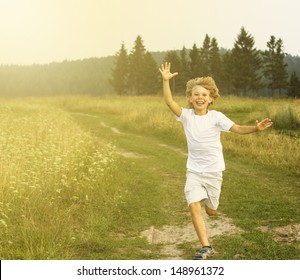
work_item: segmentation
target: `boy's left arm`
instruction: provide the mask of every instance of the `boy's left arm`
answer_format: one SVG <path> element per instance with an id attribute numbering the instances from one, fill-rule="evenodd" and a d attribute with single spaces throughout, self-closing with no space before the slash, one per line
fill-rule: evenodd
<path id="1" fill-rule="evenodd" d="M 260 132 L 263 131 L 269 127 L 272 126 L 273 122 L 268 117 L 260 122 L 256 121 L 256 126 L 247 126 L 234 124 L 230 129 L 231 132 L 234 132 L 240 134 L 248 134 L 256 132 Z"/>

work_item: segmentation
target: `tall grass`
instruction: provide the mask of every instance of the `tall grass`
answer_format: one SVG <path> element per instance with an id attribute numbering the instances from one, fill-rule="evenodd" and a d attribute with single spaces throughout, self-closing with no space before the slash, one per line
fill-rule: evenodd
<path id="1" fill-rule="evenodd" d="M 255 162 L 284 168 L 294 171 L 298 171 L 300 160 L 300 151 L 299 147 L 300 141 L 299 135 L 300 129 L 300 101 L 296 100 L 260 99 L 255 99 L 241 98 L 229 96 L 229 97 L 220 97 L 210 109 L 222 111 L 235 122 L 239 124 L 254 125 L 256 120 L 260 120 L 266 117 L 270 117 L 274 123 L 273 127 L 263 133 L 258 133 L 250 135 L 244 136 L 229 134 L 223 134 L 222 136 L 225 153 L 229 153 L 236 156 L 245 156 Z M 91 99 L 85 99 L 85 102 L 79 97 L 76 99 L 66 101 L 64 105 L 73 110 L 85 110 L 96 113 L 108 113 L 117 115 L 119 124 L 129 129 L 151 134 L 156 133 L 159 135 L 167 135 L 168 139 L 173 139 L 181 143 L 185 142 L 184 134 L 181 125 L 176 121 L 174 116 L 169 110 L 161 97 L 122 97 Z M 185 98 L 176 97 L 177 101 L 181 106 L 186 107 L 186 102 Z"/>
<path id="2" fill-rule="evenodd" d="M 124 132 L 159 136 L 185 149 L 185 138 L 181 124 L 177 122 L 160 97 L 78 97 L 66 97 L 1 100 L 0 112 L 0 259 L 70 259 L 78 257 L 76 250 L 80 244 L 90 244 L 95 238 L 91 235 L 109 236 L 112 224 L 126 195 L 124 183 L 120 182 L 117 175 L 123 163 L 119 159 L 114 146 L 103 141 L 79 126 L 71 116 L 70 111 L 74 111 L 99 116 L 103 122 L 112 122 Z M 211 109 L 220 110 L 239 124 L 254 124 L 256 119 L 271 117 L 274 122 L 274 127 L 265 132 L 244 136 L 229 134 L 222 134 L 224 153 L 266 165 L 275 166 L 299 173 L 299 101 L 257 99 L 243 99 L 232 97 L 221 97 Z M 183 106 L 187 105 L 185 99 L 178 97 L 177 101 Z M 293 130 L 293 138 L 289 132 Z"/>
<path id="3" fill-rule="evenodd" d="M 280 110 L 277 108 L 273 106 L 267 109 L 267 112 L 274 122 L 274 126 L 276 129 L 287 130 L 293 130 L 300 129 L 300 107 L 293 106 L 289 104 L 290 105 L 285 105 L 280 108 Z"/>
<path id="4" fill-rule="evenodd" d="M 117 167 L 114 146 L 101 146 L 99 142 L 86 132 L 82 131 L 72 120 L 67 113 L 55 107 L 43 105 L 42 103 L 30 103 L 24 101 L 6 101 L 2 102 L 0 113 L 0 233 L 0 259 L 31 259 L 72 258 L 73 253 L 72 248 L 77 241 L 85 235 L 85 231 L 96 211 L 98 222 L 105 227 L 115 206 L 118 196 L 116 187 L 110 185 L 114 175 L 114 171 Z"/>

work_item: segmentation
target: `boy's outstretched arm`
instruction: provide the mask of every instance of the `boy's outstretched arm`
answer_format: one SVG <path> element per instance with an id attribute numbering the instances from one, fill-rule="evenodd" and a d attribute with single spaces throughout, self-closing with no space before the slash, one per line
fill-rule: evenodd
<path id="1" fill-rule="evenodd" d="M 181 115 L 182 109 L 173 99 L 171 91 L 169 81 L 175 76 L 179 74 L 177 72 L 173 73 L 170 72 L 170 68 L 171 64 L 166 62 L 167 63 L 162 64 L 159 70 L 161 73 L 163 80 L 163 90 L 164 98 L 165 102 L 173 113 L 177 116 L 179 117 Z"/>
<path id="2" fill-rule="evenodd" d="M 256 121 L 256 126 L 243 126 L 235 124 L 230 128 L 230 131 L 233 132 L 240 134 L 248 134 L 256 132 L 260 132 L 263 131 L 269 127 L 272 126 L 273 122 L 268 117 L 260 122 Z"/>

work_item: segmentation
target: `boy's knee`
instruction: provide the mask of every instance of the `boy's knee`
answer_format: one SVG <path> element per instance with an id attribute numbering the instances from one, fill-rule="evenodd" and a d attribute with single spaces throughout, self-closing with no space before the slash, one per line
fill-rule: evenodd
<path id="1" fill-rule="evenodd" d="M 190 213 L 193 215 L 198 214 L 200 213 L 201 209 L 201 204 L 198 202 L 193 202 L 195 203 L 191 203 L 189 206 Z"/>
<path id="2" fill-rule="evenodd" d="M 209 216 L 213 216 L 217 214 L 217 210 L 212 209 L 206 206 L 205 208 L 206 212 Z"/>

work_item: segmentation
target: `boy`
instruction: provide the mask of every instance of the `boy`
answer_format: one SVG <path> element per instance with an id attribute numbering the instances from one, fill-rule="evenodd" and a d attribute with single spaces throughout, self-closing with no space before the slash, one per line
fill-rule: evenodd
<path id="1" fill-rule="evenodd" d="M 247 134 L 265 130 L 272 125 L 271 120 L 267 118 L 260 122 L 256 121 L 256 126 L 243 126 L 237 125 L 220 112 L 212 110 L 208 110 L 209 105 L 219 96 L 218 89 L 214 81 L 211 77 L 204 77 L 193 79 L 187 82 L 186 95 L 191 109 L 185 109 L 179 106 L 173 99 L 169 83 L 170 79 L 179 74 L 170 72 L 170 63 L 163 63 L 160 69 L 163 80 L 163 91 L 165 103 L 176 116 L 177 120 L 183 124 L 188 146 L 188 154 L 185 190 L 185 194 L 194 227 L 202 247 L 196 254 L 194 259 L 200 260 L 209 258 L 214 254 L 214 250 L 208 240 L 205 223 L 202 216 L 201 209 L 201 203 L 204 204 L 206 212 L 209 216 L 216 215 L 218 207 L 222 181 L 222 173 L 225 169 L 225 166 L 220 139 L 220 131 L 234 132 L 240 134 Z"/>

